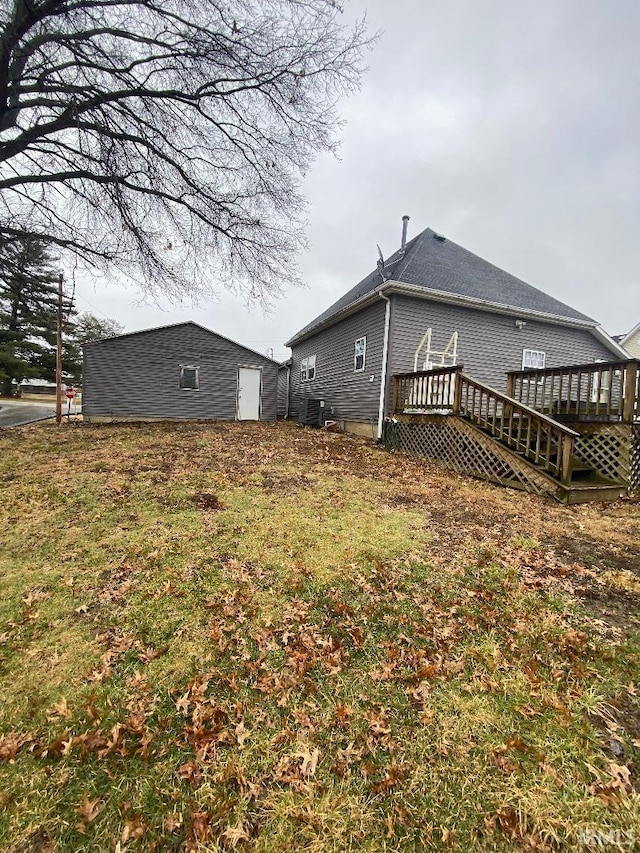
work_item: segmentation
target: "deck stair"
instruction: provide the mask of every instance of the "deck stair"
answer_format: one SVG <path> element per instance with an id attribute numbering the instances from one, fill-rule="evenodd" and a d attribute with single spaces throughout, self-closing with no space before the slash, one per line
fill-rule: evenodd
<path id="1" fill-rule="evenodd" d="M 430 456 L 428 443 L 437 448 L 436 457 L 455 470 L 465 470 L 494 481 L 551 495 L 564 503 L 617 499 L 627 492 L 628 483 L 606 475 L 577 452 L 581 435 L 574 427 L 553 418 L 553 405 L 548 405 L 548 412 L 542 412 L 514 397 L 500 392 L 463 374 L 461 366 L 394 376 L 394 417 L 405 423 L 420 423 L 426 428 L 430 424 L 430 438 L 425 440 L 425 455 Z M 436 438 L 436 425 L 449 432 L 449 449 L 443 449 L 442 440 Z M 600 405 L 596 413 L 601 420 L 603 414 Z"/>

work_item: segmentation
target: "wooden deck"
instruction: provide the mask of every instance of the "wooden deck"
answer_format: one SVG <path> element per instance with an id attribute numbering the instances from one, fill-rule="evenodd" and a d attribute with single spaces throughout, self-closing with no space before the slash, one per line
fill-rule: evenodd
<path id="1" fill-rule="evenodd" d="M 510 373 L 506 384 L 510 393 L 503 394 L 465 375 L 463 366 L 395 375 L 392 412 L 385 425 L 384 442 L 391 450 L 395 447 L 431 459 L 451 469 L 515 487 L 552 496 L 568 504 L 588 500 L 611 500 L 640 487 L 640 410 L 638 405 L 640 376 L 638 361 L 633 360 Z"/>

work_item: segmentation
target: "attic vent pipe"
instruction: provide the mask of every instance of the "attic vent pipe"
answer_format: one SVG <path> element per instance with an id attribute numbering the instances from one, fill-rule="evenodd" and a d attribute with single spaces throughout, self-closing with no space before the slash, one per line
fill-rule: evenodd
<path id="1" fill-rule="evenodd" d="M 403 224 L 402 228 L 402 232 L 401 249 L 404 249 L 406 245 L 407 232 L 408 224 L 410 218 L 407 214 L 402 217 Z"/>

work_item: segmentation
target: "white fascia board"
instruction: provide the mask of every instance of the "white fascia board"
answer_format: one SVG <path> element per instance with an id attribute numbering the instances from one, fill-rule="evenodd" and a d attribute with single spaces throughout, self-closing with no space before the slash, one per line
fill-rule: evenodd
<path id="1" fill-rule="evenodd" d="M 388 281 L 385 285 L 389 291 L 434 301 L 474 308 L 491 312 L 519 318 L 528 319 L 559 325 L 590 329 L 597 328 L 594 321 L 569 318 L 543 312 L 500 304 L 474 297 L 460 295 L 426 288 L 401 282 Z"/>
<path id="2" fill-rule="evenodd" d="M 308 330 L 302 335 L 291 338 L 285 345 L 291 347 L 335 324 L 376 300 L 379 293 L 396 293 L 422 299 L 478 309 L 509 316 L 594 331 L 598 327 L 594 321 L 568 318 L 557 315 L 495 303 L 475 297 L 465 296 L 395 281 L 388 280 L 323 322 Z M 608 340 L 607 345 L 616 344 L 603 332 Z M 619 349 L 614 350 L 619 354 Z"/>
<path id="3" fill-rule="evenodd" d="M 624 336 L 620 342 L 620 345 L 624 347 L 624 346 L 636 333 L 640 331 L 640 323 L 638 323 L 631 331 Z"/>
<path id="4" fill-rule="evenodd" d="M 613 338 L 605 332 L 603 328 L 598 326 L 592 330 L 595 337 L 608 348 L 617 355 L 626 360 L 631 358 L 630 354 L 626 351 L 622 345 L 613 340 Z"/>
<path id="5" fill-rule="evenodd" d="M 378 294 L 383 288 L 381 287 L 369 292 L 352 303 L 323 322 L 319 323 L 302 334 L 299 333 L 286 342 L 284 346 L 292 347 L 331 326 L 339 322 L 343 319 L 355 313 L 368 304 L 378 301 Z"/>

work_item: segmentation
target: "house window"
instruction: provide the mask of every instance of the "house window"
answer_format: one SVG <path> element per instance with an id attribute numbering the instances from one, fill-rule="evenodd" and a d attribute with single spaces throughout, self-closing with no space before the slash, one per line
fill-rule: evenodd
<path id="1" fill-rule="evenodd" d="M 546 356 L 544 351 L 540 351 L 528 349 L 523 349 L 522 368 L 523 370 L 534 369 L 544 369 Z"/>
<path id="2" fill-rule="evenodd" d="M 310 381 L 315 379 L 316 371 L 316 355 L 312 355 L 302 359 L 301 366 L 301 373 L 300 375 L 301 381 Z"/>
<path id="3" fill-rule="evenodd" d="M 365 367 L 366 347 L 366 336 L 355 340 L 354 351 L 354 371 L 357 372 L 364 371 Z"/>
<path id="4" fill-rule="evenodd" d="M 187 390 L 199 390 L 199 366 L 180 366 L 180 389 Z"/>

